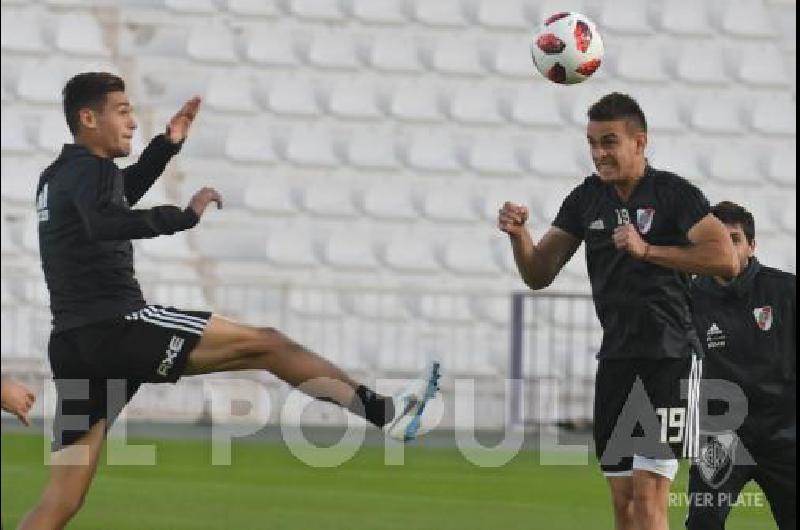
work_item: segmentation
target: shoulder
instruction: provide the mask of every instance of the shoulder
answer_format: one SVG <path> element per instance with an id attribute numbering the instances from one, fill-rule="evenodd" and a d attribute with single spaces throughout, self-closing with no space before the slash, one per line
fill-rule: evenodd
<path id="1" fill-rule="evenodd" d="M 796 286 L 796 277 L 794 274 L 771 267 L 762 265 L 758 275 L 759 281 L 763 284 L 781 289 L 789 289 L 794 290 Z"/>
<path id="2" fill-rule="evenodd" d="M 593 174 L 584 179 L 580 184 L 573 188 L 568 197 L 579 198 L 587 196 L 591 196 L 599 193 L 603 186 L 602 182 L 597 175 Z"/>
<path id="3" fill-rule="evenodd" d="M 653 174 L 656 187 L 678 193 L 688 192 L 701 193 L 699 188 L 688 180 L 678 174 L 668 171 L 659 169 L 651 168 Z"/>

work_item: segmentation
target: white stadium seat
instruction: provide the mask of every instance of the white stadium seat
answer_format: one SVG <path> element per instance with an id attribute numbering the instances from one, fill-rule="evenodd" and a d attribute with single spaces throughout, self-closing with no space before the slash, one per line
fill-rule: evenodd
<path id="1" fill-rule="evenodd" d="M 273 67 L 291 67 L 297 64 L 297 57 L 294 46 L 293 37 L 291 33 L 284 30 L 276 30 L 273 26 L 264 24 L 251 27 L 245 50 L 245 56 L 248 61 L 261 65 Z"/>
<path id="2" fill-rule="evenodd" d="M 732 61 L 738 79 L 746 84 L 761 87 L 784 87 L 789 84 L 788 69 L 778 46 L 772 44 L 744 47 L 740 53 L 736 53 Z"/>
<path id="3" fill-rule="evenodd" d="M 342 20 L 344 16 L 339 2 L 335 0 L 288 0 L 288 9 L 291 14 L 300 18 L 314 21 L 327 22 L 333 22 Z"/>
<path id="4" fill-rule="evenodd" d="M 773 135 L 796 136 L 796 101 L 792 95 L 781 92 L 770 96 L 760 95 L 756 96 L 750 119 L 752 129 L 758 133 Z"/>
<path id="5" fill-rule="evenodd" d="M 329 94 L 328 109 L 331 114 L 342 118 L 364 120 L 374 120 L 382 117 L 382 112 L 378 106 L 377 97 L 374 84 L 364 81 L 347 80 L 337 83 Z"/>
<path id="6" fill-rule="evenodd" d="M 313 85 L 308 79 L 296 78 L 277 78 L 271 82 L 266 101 L 268 109 L 277 114 L 306 117 L 312 117 L 320 114 L 320 107 Z"/>
<path id="7" fill-rule="evenodd" d="M 352 13 L 355 18 L 363 22 L 382 25 L 396 25 L 403 24 L 406 20 L 401 4 L 395 0 L 352 0 Z"/>
<path id="8" fill-rule="evenodd" d="M 500 2 L 496 0 L 481 0 L 476 9 L 475 16 L 477 22 L 481 25 L 491 29 L 506 30 L 528 30 L 532 25 L 525 15 L 525 11 L 521 0 L 508 0 Z"/>
<path id="9" fill-rule="evenodd" d="M 383 220 L 404 221 L 415 221 L 419 216 L 414 206 L 410 190 L 407 186 L 395 183 L 384 183 L 367 188 L 360 197 L 361 207 L 367 215 Z"/>
<path id="10" fill-rule="evenodd" d="M 301 193 L 301 204 L 305 210 L 315 215 L 326 217 L 337 217 L 342 218 L 355 217 L 357 213 L 351 192 L 348 188 L 340 183 L 310 184 L 303 186 Z"/>
<path id="11" fill-rule="evenodd" d="M 467 166 L 479 174 L 487 176 L 514 176 L 522 173 L 517 154 L 516 147 L 514 143 L 502 138 L 487 137 L 481 140 L 476 140 L 466 151 Z"/>
<path id="12" fill-rule="evenodd" d="M 52 110 L 43 114 L 38 127 L 37 144 L 40 148 L 54 154 L 59 153 L 62 149 L 64 144 L 72 143 L 73 139 L 65 120 L 64 114 L 59 110 Z"/>
<path id="13" fill-rule="evenodd" d="M 613 61 L 617 64 L 615 70 L 618 77 L 629 81 L 640 82 L 664 82 L 669 78 L 665 70 L 662 58 L 662 45 L 645 41 L 637 41 L 635 42 L 627 43 L 616 50 L 616 58 L 609 50 L 609 56 L 614 57 Z"/>
<path id="14" fill-rule="evenodd" d="M 445 244 L 442 254 L 442 262 L 447 269 L 459 274 L 472 275 L 495 275 L 500 273 L 500 266 L 495 260 L 491 247 L 484 238 L 454 239 Z"/>
<path id="15" fill-rule="evenodd" d="M 257 17 L 276 17 L 279 13 L 277 0 L 226 0 L 227 11 L 239 16 L 248 17 L 254 16 Z"/>
<path id="16" fill-rule="evenodd" d="M 634 34 L 650 34 L 652 30 L 649 20 L 648 13 L 648 3 L 640 0 L 614 0 L 603 2 L 598 22 L 599 26 L 605 31 Z"/>
<path id="17" fill-rule="evenodd" d="M 670 91 L 664 91 L 648 90 L 636 95 L 637 102 L 639 103 L 646 117 L 649 131 L 662 132 L 669 132 L 673 133 L 685 130 L 686 126 L 681 117 L 681 110 L 677 100 Z"/>
<path id="18" fill-rule="evenodd" d="M 236 41 L 234 34 L 225 24 L 216 23 L 200 24 L 193 27 L 187 41 L 187 55 L 194 60 L 206 62 L 227 64 L 237 62 Z"/>
<path id="19" fill-rule="evenodd" d="M 524 160 L 532 172 L 538 175 L 548 177 L 574 179 L 580 178 L 585 173 L 578 162 L 577 147 L 584 148 L 584 143 L 578 144 L 570 138 L 558 136 L 549 137 L 543 134 L 536 142 L 530 154 Z"/>
<path id="20" fill-rule="evenodd" d="M 725 58 L 719 46 L 706 41 L 692 40 L 684 43 L 680 49 L 680 53 L 676 61 L 676 74 L 679 79 L 692 84 L 705 85 L 721 85 L 728 82 L 728 77 L 725 70 Z"/>
<path id="21" fill-rule="evenodd" d="M 762 0 L 731 0 L 725 3 L 725 8 L 718 10 L 722 17 L 721 26 L 724 31 L 735 36 L 755 38 L 763 38 L 772 36 L 771 24 Z"/>
<path id="22" fill-rule="evenodd" d="M 659 139 L 652 138 L 648 148 L 652 156 L 648 157 L 655 168 L 673 172 L 694 183 L 702 182 L 705 177 L 705 170 L 701 167 L 698 156 L 696 143 L 692 140 L 683 138 L 667 139 L 663 138 Z"/>
<path id="23" fill-rule="evenodd" d="M 460 168 L 458 161 L 455 156 L 455 147 L 452 138 L 445 134 L 429 133 L 418 133 L 412 140 L 406 154 L 408 165 L 412 168 L 424 171 L 443 173 L 457 172 Z"/>
<path id="24" fill-rule="evenodd" d="M 42 53 L 47 50 L 40 21 L 35 11 L 29 10 L 4 10 L 2 18 L 0 33 L 0 41 L 3 51 L 26 53 Z"/>
<path id="25" fill-rule="evenodd" d="M 422 71 L 422 66 L 416 44 L 412 41 L 408 42 L 404 42 L 402 46 L 398 46 L 397 39 L 389 35 L 381 35 L 374 40 L 371 45 L 368 54 L 368 62 L 375 69 L 380 71 L 402 73 L 417 73 Z"/>
<path id="26" fill-rule="evenodd" d="M 459 190 L 452 187 L 436 188 L 428 190 L 424 195 L 421 202 L 421 209 L 425 217 L 434 221 L 467 223 L 476 221 L 478 218 L 478 213 L 474 206 L 472 197 L 468 192 Z"/>
<path id="27" fill-rule="evenodd" d="M 517 91 L 510 103 L 511 107 L 508 111 L 509 117 L 512 121 L 524 125 L 547 127 L 554 126 L 561 126 L 565 123 L 561 113 L 556 89 L 549 86 L 522 87 Z"/>
<path id="28" fill-rule="evenodd" d="M 709 22 L 707 9 L 704 2 L 696 2 L 684 0 L 664 0 L 661 7 L 662 11 L 660 20 L 661 26 L 666 32 L 676 35 L 701 36 L 712 34 L 712 28 Z"/>
<path id="29" fill-rule="evenodd" d="M 35 103 L 61 104 L 61 92 L 67 79 L 62 72 L 59 63 L 54 60 L 39 61 L 26 64 L 19 77 L 16 91 L 20 98 Z"/>
<path id="30" fill-rule="evenodd" d="M 207 85 L 204 102 L 213 109 L 224 112 L 247 113 L 254 111 L 256 107 L 249 78 L 246 75 L 228 72 L 214 75 Z"/>
<path id="31" fill-rule="evenodd" d="M 3 155 L 1 163 L 2 197 L 8 201 L 23 203 L 30 207 L 34 204 L 36 189 L 40 175 L 49 162 L 31 156 L 9 156 Z"/>
<path id="32" fill-rule="evenodd" d="M 796 142 L 789 145 L 777 145 L 772 149 L 767 162 L 767 176 L 774 182 L 780 185 L 795 188 L 797 183 L 796 176 Z"/>
<path id="33" fill-rule="evenodd" d="M 299 166 L 327 168 L 334 167 L 340 163 L 333 147 L 333 140 L 328 131 L 313 128 L 297 127 L 292 132 L 286 150 L 286 158 L 291 162 Z"/>
<path id="34" fill-rule="evenodd" d="M 248 183 L 244 196 L 244 205 L 255 212 L 267 214 L 273 216 L 286 216 L 296 214 L 298 211 L 294 195 L 291 189 L 285 182 L 272 179 L 255 179 Z"/>
<path id="35" fill-rule="evenodd" d="M 425 236 L 419 233 L 393 237 L 385 246 L 382 258 L 388 267 L 400 273 L 430 274 L 441 270 L 435 257 L 433 243 Z"/>
<path id="36" fill-rule="evenodd" d="M 355 43 L 350 35 L 339 31 L 324 32 L 320 31 L 314 34 L 308 50 L 308 61 L 311 65 L 323 68 L 341 70 L 355 70 L 360 66 Z"/>
<path id="37" fill-rule="evenodd" d="M 195 254 L 190 245 L 188 239 L 186 232 L 180 232 L 169 236 L 162 236 L 148 239 L 144 239 L 139 242 L 139 246 L 144 254 L 148 257 L 157 260 L 172 260 L 185 261 L 195 259 Z"/>
<path id="38" fill-rule="evenodd" d="M 749 185 L 756 186 L 762 183 L 756 161 L 751 153 L 741 145 L 732 144 L 720 146 L 707 155 L 706 166 L 709 177 L 724 185 Z"/>
<path id="39" fill-rule="evenodd" d="M 435 87 L 417 82 L 400 84 L 392 94 L 389 108 L 389 112 L 395 117 L 402 120 L 416 122 L 432 122 L 441 120 L 442 116 Z"/>
<path id="40" fill-rule="evenodd" d="M 528 41 L 524 36 L 519 38 L 506 39 L 497 43 L 491 53 L 489 68 L 498 75 L 513 78 L 534 80 L 538 74 L 534 71 L 532 59 Z"/>
<path id="41" fill-rule="evenodd" d="M 361 233 L 348 230 L 332 234 L 324 241 L 323 259 L 326 264 L 339 269 L 356 270 L 375 270 L 379 265 L 373 249 L 369 233 Z"/>
<path id="42" fill-rule="evenodd" d="M 438 0 L 434 2 L 427 0 L 413 0 L 412 14 L 415 19 L 423 24 L 436 27 L 450 27 L 455 28 L 464 26 L 466 22 L 464 16 L 460 0 Z"/>
<path id="43" fill-rule="evenodd" d="M 227 158 L 235 162 L 265 165 L 274 163 L 277 159 L 268 125 L 262 122 L 248 120 L 237 123 L 231 126 L 225 139 L 224 148 L 224 153 Z"/>
<path id="44" fill-rule="evenodd" d="M 30 152 L 32 148 L 26 134 L 25 121 L 24 117 L 13 110 L 3 110 L 0 131 L 2 135 L 0 142 L 4 154 L 9 152 L 18 153 Z"/>
<path id="45" fill-rule="evenodd" d="M 699 98 L 695 98 L 694 107 L 691 112 L 690 123 L 693 128 L 703 133 L 722 134 L 737 134 L 742 133 L 744 129 L 742 121 L 740 102 L 734 97 L 723 95 L 716 95 Z"/>
<path id="46" fill-rule="evenodd" d="M 266 258 L 273 265 L 292 268 L 299 267 L 313 267 L 319 263 L 314 252 L 311 236 L 308 232 L 302 231 L 274 229 L 268 233 L 266 244 Z"/>
<path id="47" fill-rule="evenodd" d="M 213 0 L 164 0 L 165 7 L 180 14 L 189 14 L 212 15 L 218 12 Z"/>
<path id="48" fill-rule="evenodd" d="M 494 125 L 504 122 L 498 111 L 498 105 L 493 91 L 489 86 L 481 85 L 460 87 L 453 96 L 450 105 L 450 115 L 453 120 L 466 124 L 487 125 Z"/>
<path id="49" fill-rule="evenodd" d="M 265 254 L 265 244 L 266 236 L 263 230 L 259 230 L 254 226 L 249 226 L 245 229 L 237 224 L 226 225 L 212 224 L 207 223 L 198 225 L 189 235 L 193 250 L 202 257 L 226 261 L 244 260 L 263 261 Z"/>
<path id="50" fill-rule="evenodd" d="M 392 170 L 400 166 L 396 156 L 393 136 L 379 132 L 366 130 L 355 133 L 350 139 L 347 146 L 346 157 L 349 164 L 360 169 L 369 170 Z"/>
<path id="51" fill-rule="evenodd" d="M 441 38 L 437 43 L 434 51 L 429 59 L 433 69 L 447 75 L 474 76 L 482 75 L 484 72 L 476 45 L 471 41 L 460 38 Z"/>
<path id="52" fill-rule="evenodd" d="M 103 33 L 99 23 L 95 17 L 85 12 L 64 14 L 59 20 L 55 40 L 55 44 L 58 49 L 67 53 L 85 56 L 106 56 L 110 54 L 103 41 Z"/>

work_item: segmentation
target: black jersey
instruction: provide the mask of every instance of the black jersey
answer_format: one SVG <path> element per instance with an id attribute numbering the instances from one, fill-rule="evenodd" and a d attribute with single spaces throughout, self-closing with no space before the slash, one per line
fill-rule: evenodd
<path id="1" fill-rule="evenodd" d="M 688 275 L 634 258 L 626 252 L 616 249 L 612 238 L 613 230 L 623 223 L 634 223 L 645 242 L 660 246 L 683 246 L 689 244 L 687 233 L 697 222 L 710 213 L 710 205 L 701 191 L 680 176 L 648 167 L 628 201 L 620 199 L 613 185 L 603 183 L 597 175 L 590 176 L 570 193 L 562 205 L 553 225 L 586 242 L 587 265 L 596 311 L 605 334 L 597 359 L 625 359 L 640 358 L 655 359 L 688 357 L 696 341 L 690 314 Z"/>
<path id="2" fill-rule="evenodd" d="M 706 351 L 704 378 L 729 380 L 740 386 L 748 400 L 748 415 L 738 434 L 750 446 L 771 442 L 796 442 L 796 276 L 761 265 L 753 258 L 747 268 L 728 286 L 719 285 L 713 278 L 701 277 L 692 283 L 692 297 L 694 319 Z"/>
<path id="3" fill-rule="evenodd" d="M 127 314 L 145 306 L 140 286 L 134 277 L 132 239 L 145 238 L 172 233 L 192 227 L 198 222 L 198 217 L 190 208 L 182 209 L 175 206 L 160 206 L 143 210 L 130 209 L 155 182 L 179 147 L 170 143 L 162 135 L 155 138 L 144 151 L 137 163 L 121 171 L 112 160 L 95 156 L 81 145 L 65 145 L 60 155 L 41 175 L 37 189 L 36 205 L 38 217 L 39 246 L 45 279 L 49 290 L 54 332 L 60 331 Z"/>

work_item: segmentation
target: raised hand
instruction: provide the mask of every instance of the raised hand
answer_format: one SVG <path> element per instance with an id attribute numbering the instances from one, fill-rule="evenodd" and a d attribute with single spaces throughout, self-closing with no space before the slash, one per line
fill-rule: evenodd
<path id="1" fill-rule="evenodd" d="M 167 127 L 167 137 L 170 142 L 176 144 L 184 140 L 188 135 L 189 129 L 195 118 L 199 109 L 201 102 L 201 97 L 195 96 L 186 102 L 183 106 L 169 121 Z"/>
<path id="2" fill-rule="evenodd" d="M 529 216 L 529 211 L 527 207 L 519 205 L 509 202 L 505 202 L 503 206 L 499 211 L 498 220 L 498 226 L 500 230 L 510 235 L 517 235 L 523 230 Z"/>
<path id="3" fill-rule="evenodd" d="M 205 210 L 209 203 L 216 202 L 218 210 L 222 208 L 222 196 L 216 189 L 205 187 L 195 193 L 190 201 L 189 206 L 196 213 L 198 217 L 202 217 Z"/>

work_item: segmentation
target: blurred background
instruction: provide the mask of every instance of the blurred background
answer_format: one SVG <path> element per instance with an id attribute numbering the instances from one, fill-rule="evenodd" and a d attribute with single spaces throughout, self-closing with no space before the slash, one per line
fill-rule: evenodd
<path id="1" fill-rule="evenodd" d="M 277 327 L 366 380 L 412 376 L 429 358 L 440 358 L 445 366 L 443 427 L 459 427 L 453 416 L 452 378 L 475 378 L 480 397 L 475 420 L 481 429 L 498 429 L 509 423 L 581 424 L 590 421 L 594 364 L 600 336 L 590 299 L 582 247 L 544 296 L 522 297 L 513 327 L 511 293 L 523 290 L 506 237 L 495 228 L 496 211 L 506 199 L 530 206 L 534 236 L 542 235 L 569 190 L 592 172 L 585 136 L 587 106 L 607 91 L 627 91 L 639 100 L 650 122 L 650 162 L 692 180 L 714 201 L 730 198 L 755 212 L 760 257 L 767 265 L 796 270 L 796 3 L 792 0 L 125 0 L 2 0 L 2 369 L 44 392 L 52 388 L 46 354 L 50 315 L 38 258 L 34 193 L 39 173 L 70 140 L 60 106 L 61 89 L 68 77 L 85 70 L 109 70 L 124 77 L 138 117 L 137 154 L 187 98 L 199 93 L 205 102 L 185 146 L 141 204 L 187 203 L 193 191 L 208 184 L 224 193 L 225 209 L 209 213 L 195 230 L 135 243 L 137 272 L 149 302 L 190 309 L 210 309 L 253 324 Z M 544 16 L 563 9 L 583 12 L 597 23 L 606 44 L 606 60 L 595 77 L 580 86 L 555 86 L 537 74 L 530 63 L 529 32 Z M 208 406 L 198 377 L 177 384 L 145 387 L 127 409 L 131 419 L 194 423 L 208 417 Z M 516 363 L 528 384 L 523 392 L 506 394 L 505 380 L 512 372 L 512 329 L 517 331 Z M 343 417 L 322 404 L 301 421 L 316 425 L 340 425 Z M 243 374 L 279 394 L 287 389 L 260 373 Z M 52 415 L 40 398 L 34 415 Z"/>

